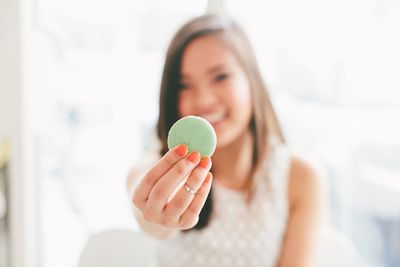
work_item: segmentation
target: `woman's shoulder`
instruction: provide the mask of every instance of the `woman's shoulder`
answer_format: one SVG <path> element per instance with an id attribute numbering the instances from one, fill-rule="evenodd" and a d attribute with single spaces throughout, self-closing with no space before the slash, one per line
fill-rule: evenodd
<path id="1" fill-rule="evenodd" d="M 290 160 L 288 176 L 289 183 L 288 185 L 289 195 L 289 199 L 291 207 L 313 200 L 321 200 L 321 197 L 324 186 L 324 181 L 326 176 L 323 167 L 322 163 L 316 158 L 307 154 L 295 151 L 291 151 L 290 156 Z"/>
<path id="2" fill-rule="evenodd" d="M 149 136 L 147 141 L 145 143 L 144 147 L 141 148 L 139 153 L 138 154 L 130 171 L 130 175 L 136 176 L 153 165 L 161 158 L 160 153 L 162 146 L 162 144 L 160 140 L 156 137 L 155 133 L 154 133 Z"/>
<path id="3" fill-rule="evenodd" d="M 159 153 L 155 150 L 149 150 L 142 153 L 141 152 L 141 156 L 137 159 L 135 164 L 131 167 L 128 173 L 127 182 L 127 187 L 130 192 L 136 183 L 137 184 L 147 171 L 148 170 L 161 158 Z"/>
<path id="4" fill-rule="evenodd" d="M 297 185 L 300 187 L 308 187 L 308 185 L 312 185 L 318 183 L 320 180 L 320 167 L 318 166 L 316 161 L 305 156 L 300 154 L 293 153 L 290 155 L 290 159 L 289 178 L 290 184 Z"/>

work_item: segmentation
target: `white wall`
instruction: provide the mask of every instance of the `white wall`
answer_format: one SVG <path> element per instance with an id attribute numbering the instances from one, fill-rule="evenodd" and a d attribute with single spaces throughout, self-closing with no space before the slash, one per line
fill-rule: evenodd
<path id="1" fill-rule="evenodd" d="M 28 109 L 26 103 L 26 89 L 24 83 L 24 38 L 23 1 L 13 0 L 0 0 L 0 139 L 6 138 L 11 142 L 10 153 L 10 225 L 11 251 L 10 266 L 16 267 L 37 266 L 35 240 L 36 220 L 34 216 L 35 212 L 35 202 L 33 198 L 32 186 L 33 182 L 32 153 L 32 145 L 28 123 Z"/>

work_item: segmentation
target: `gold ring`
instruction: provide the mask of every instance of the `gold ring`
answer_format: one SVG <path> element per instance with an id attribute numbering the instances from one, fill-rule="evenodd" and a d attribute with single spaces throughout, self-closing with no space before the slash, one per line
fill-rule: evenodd
<path id="1" fill-rule="evenodd" d="M 186 183 L 184 185 L 184 189 L 189 193 L 195 195 L 196 193 L 197 192 Z"/>

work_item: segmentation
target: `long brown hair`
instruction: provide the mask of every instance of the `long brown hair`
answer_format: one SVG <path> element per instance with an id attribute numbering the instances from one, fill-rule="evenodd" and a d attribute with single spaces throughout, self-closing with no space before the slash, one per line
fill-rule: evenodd
<path id="1" fill-rule="evenodd" d="M 262 167 L 267 155 L 269 147 L 269 137 L 274 136 L 278 137 L 280 142 L 284 143 L 284 137 L 269 97 L 255 58 L 252 48 L 243 30 L 230 18 L 224 16 L 210 15 L 206 15 L 195 18 L 184 25 L 174 36 L 169 46 L 166 56 L 162 77 L 159 104 L 159 116 L 157 124 L 157 133 L 162 145 L 159 155 L 163 156 L 168 151 L 167 142 L 168 132 L 172 125 L 179 119 L 178 106 L 178 101 L 180 81 L 181 61 L 184 50 L 191 41 L 211 34 L 226 45 L 238 59 L 244 70 L 250 83 L 252 103 L 252 115 L 249 126 L 254 139 L 253 148 L 251 178 Z M 200 214 L 198 223 L 194 229 L 200 229 L 205 227 L 208 223 L 212 208 L 212 198 L 210 193 Z M 249 193 L 251 188 L 252 180 L 249 180 L 247 187 Z"/>

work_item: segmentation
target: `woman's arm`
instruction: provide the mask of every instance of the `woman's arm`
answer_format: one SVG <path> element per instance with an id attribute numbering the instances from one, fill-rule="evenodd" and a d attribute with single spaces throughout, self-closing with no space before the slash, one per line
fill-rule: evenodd
<path id="1" fill-rule="evenodd" d="M 149 222 L 145 220 L 140 210 L 132 204 L 132 208 L 136 219 L 141 229 L 145 232 L 152 236 L 157 238 L 164 239 L 168 238 L 175 234 L 179 230 L 172 228 L 166 227 L 162 225 Z M 144 174 L 144 168 L 136 167 L 129 174 L 127 180 L 127 187 L 128 193 L 131 199 L 136 186 L 139 182 L 140 177 Z"/>
<path id="2" fill-rule="evenodd" d="M 307 267 L 312 266 L 313 261 L 316 256 L 315 253 L 322 222 L 322 210 L 323 206 L 322 187 L 322 183 L 321 176 L 313 166 L 295 155 L 292 160 L 289 176 L 289 219 L 284 242 L 282 248 L 281 255 L 278 267 Z"/>

